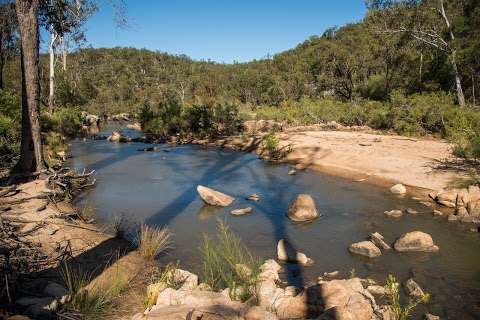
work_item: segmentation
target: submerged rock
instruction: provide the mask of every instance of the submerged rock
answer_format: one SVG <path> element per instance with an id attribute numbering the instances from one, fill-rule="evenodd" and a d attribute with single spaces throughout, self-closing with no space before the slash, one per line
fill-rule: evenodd
<path id="1" fill-rule="evenodd" d="M 313 264 L 313 260 L 309 258 L 303 253 L 298 251 L 287 241 L 284 239 L 280 239 L 277 245 L 277 255 L 279 260 L 290 262 L 297 263 L 308 266 Z"/>
<path id="2" fill-rule="evenodd" d="M 424 315 L 424 319 L 427 320 L 440 320 L 440 317 L 438 316 L 427 313 L 427 314 Z"/>
<path id="3" fill-rule="evenodd" d="M 290 205 L 288 209 L 288 217 L 292 220 L 298 222 L 308 221 L 317 218 L 319 214 L 315 206 L 314 200 L 310 195 L 306 194 L 299 194 L 296 198 Z"/>
<path id="4" fill-rule="evenodd" d="M 418 214 L 418 211 L 411 208 L 407 208 L 406 211 L 408 214 Z"/>
<path id="5" fill-rule="evenodd" d="M 247 198 L 247 200 L 258 201 L 260 200 L 260 198 L 258 194 L 255 193 L 250 195 Z"/>
<path id="6" fill-rule="evenodd" d="M 402 184 L 396 184 L 390 188 L 390 192 L 394 194 L 405 194 L 407 192 L 406 187 Z"/>
<path id="7" fill-rule="evenodd" d="M 391 217 L 398 218 L 402 216 L 403 214 L 404 213 L 400 210 L 392 210 L 390 211 L 385 211 L 384 214 L 386 214 L 386 215 Z"/>
<path id="8" fill-rule="evenodd" d="M 231 214 L 237 216 L 244 215 L 252 212 L 253 208 L 251 207 L 245 207 L 247 208 L 237 209 L 230 211 Z"/>
<path id="9" fill-rule="evenodd" d="M 402 252 L 416 251 L 423 252 L 435 252 L 439 250 L 439 247 L 435 245 L 430 235 L 426 233 L 419 231 L 414 231 L 403 234 L 395 243 L 394 246 L 395 250 Z"/>
<path id="10" fill-rule="evenodd" d="M 221 206 L 229 206 L 234 200 L 234 198 L 230 196 L 220 192 L 204 186 L 199 185 L 198 187 L 197 185 L 197 191 L 204 202 L 210 205 Z"/>
<path id="11" fill-rule="evenodd" d="M 375 244 L 370 241 L 361 241 L 363 242 L 354 243 L 350 245 L 349 250 L 352 253 L 364 256 L 371 258 L 373 258 L 377 257 L 381 255 L 381 252 L 379 248 L 375 246 Z"/>

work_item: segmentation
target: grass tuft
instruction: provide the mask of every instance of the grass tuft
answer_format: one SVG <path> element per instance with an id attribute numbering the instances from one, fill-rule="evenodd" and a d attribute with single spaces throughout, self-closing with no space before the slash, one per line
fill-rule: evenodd
<path id="1" fill-rule="evenodd" d="M 125 239 L 128 231 L 128 225 L 127 220 L 123 214 L 119 214 L 121 215 L 115 215 L 112 220 L 110 224 L 110 228 L 113 232 L 115 238 L 120 239 Z"/>
<path id="2" fill-rule="evenodd" d="M 96 210 L 94 206 L 91 203 L 87 202 L 82 206 L 78 212 L 78 216 L 85 222 L 89 222 L 93 220 L 95 217 L 96 212 L 94 211 Z"/>
<path id="3" fill-rule="evenodd" d="M 114 300 L 125 290 L 127 283 L 126 279 L 118 264 L 115 269 L 111 274 L 109 281 L 102 284 L 94 283 L 94 274 L 86 271 L 81 266 L 73 267 L 69 264 L 64 262 L 61 268 L 60 273 L 62 279 L 68 291 L 69 297 L 66 310 L 81 314 L 82 319 L 100 319 L 112 309 L 115 305 Z"/>
<path id="4" fill-rule="evenodd" d="M 257 296 L 257 290 L 258 276 L 260 272 L 260 260 L 253 257 L 247 248 L 242 244 L 240 239 L 232 232 L 227 224 L 223 221 L 219 220 L 216 237 L 212 239 L 205 234 L 201 250 L 203 257 L 203 275 L 205 283 L 215 290 L 220 290 L 225 288 L 229 288 L 230 298 L 244 301 Z"/>
<path id="5" fill-rule="evenodd" d="M 148 260 L 152 260 L 164 251 L 170 248 L 172 243 L 171 239 L 173 234 L 165 227 L 161 228 L 155 227 L 150 227 L 144 224 L 142 224 L 138 233 L 136 241 L 139 250 L 141 254 L 144 258 Z"/>

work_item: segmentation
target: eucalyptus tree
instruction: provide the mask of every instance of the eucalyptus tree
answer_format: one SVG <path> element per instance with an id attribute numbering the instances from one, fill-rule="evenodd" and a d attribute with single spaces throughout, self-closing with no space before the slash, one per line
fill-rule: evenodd
<path id="1" fill-rule="evenodd" d="M 462 5 L 460 0 L 451 0 L 447 2 L 443 0 L 370 0 L 366 2 L 369 9 L 369 18 L 376 22 L 378 30 L 389 34 L 393 34 L 404 33 L 410 35 L 414 40 L 424 44 L 437 51 L 447 54 L 452 68 L 455 84 L 458 102 L 461 106 L 465 105 L 465 101 L 460 73 L 457 64 L 457 49 L 455 39 L 454 28 L 451 23 L 451 15 L 462 14 L 461 9 Z M 448 5 L 448 13 L 445 5 Z"/>
<path id="2" fill-rule="evenodd" d="M 50 34 L 50 39 L 48 48 L 49 60 L 49 85 L 48 108 L 49 112 L 53 114 L 54 108 L 55 86 L 55 76 L 56 56 L 56 52 L 61 52 L 57 55 L 62 57 L 62 62 L 63 70 L 66 71 L 68 45 L 69 39 L 78 44 L 85 40 L 84 33 L 82 27 L 86 21 L 96 10 L 96 4 L 89 0 L 42 0 L 41 5 L 41 13 L 40 17 L 42 22 Z M 60 50 L 56 49 L 60 46 Z"/>

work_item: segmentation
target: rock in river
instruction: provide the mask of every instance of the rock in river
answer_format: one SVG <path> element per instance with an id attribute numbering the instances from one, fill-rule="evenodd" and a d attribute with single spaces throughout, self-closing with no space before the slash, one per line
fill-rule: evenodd
<path id="1" fill-rule="evenodd" d="M 375 300 L 368 291 L 363 288 L 359 278 L 354 278 L 346 280 L 334 280 L 320 284 L 320 290 L 324 304 L 324 308 L 327 314 L 333 316 L 330 318 L 320 318 L 323 319 L 368 320 L 372 319 L 375 306 Z"/>
<path id="2" fill-rule="evenodd" d="M 402 216 L 403 214 L 404 213 L 400 210 L 392 210 L 390 211 L 385 211 L 384 214 L 386 214 L 386 215 L 391 217 L 398 218 Z"/>
<path id="3" fill-rule="evenodd" d="M 435 252 L 439 250 L 439 247 L 435 245 L 430 235 L 426 233 L 419 231 L 414 231 L 403 234 L 395 243 L 394 246 L 395 250 L 402 252 L 414 251 L 425 252 Z"/>
<path id="4" fill-rule="evenodd" d="M 379 233 L 377 232 L 375 232 L 370 235 L 370 241 L 371 241 L 378 247 L 382 249 L 387 250 L 391 249 L 391 247 L 384 241 L 384 237 Z"/>
<path id="5" fill-rule="evenodd" d="M 280 239 L 277 245 L 277 251 L 278 259 L 284 261 L 290 262 L 299 263 L 303 265 L 311 265 L 313 264 L 313 260 L 307 257 L 304 253 L 300 252 L 299 252 L 287 241 L 283 239 Z"/>
<path id="6" fill-rule="evenodd" d="M 121 138 L 121 134 L 117 131 L 113 131 L 111 135 L 107 138 L 107 141 L 112 142 L 119 142 Z"/>
<path id="7" fill-rule="evenodd" d="M 220 192 L 204 186 L 199 185 L 198 187 L 197 185 L 197 191 L 202 199 L 208 204 L 210 205 L 221 206 L 227 206 L 231 204 L 234 200 L 234 198 L 228 195 L 224 194 Z"/>
<path id="8" fill-rule="evenodd" d="M 405 283 L 405 288 L 409 296 L 420 299 L 424 296 L 424 293 L 422 289 L 418 284 L 418 283 L 413 280 L 415 279 L 409 278 Z"/>
<path id="9" fill-rule="evenodd" d="M 404 185 L 400 184 L 396 184 L 390 188 L 390 192 L 394 194 L 404 194 L 406 193 L 406 189 Z"/>
<path id="10" fill-rule="evenodd" d="M 230 211 L 231 214 L 237 216 L 244 215 L 249 213 L 252 212 L 253 208 L 251 207 L 245 207 L 247 208 L 237 209 Z"/>
<path id="11" fill-rule="evenodd" d="M 288 209 L 288 216 L 291 220 L 299 222 L 312 220 L 319 216 L 319 214 L 315 206 L 314 201 L 310 195 L 306 194 L 300 194 L 290 205 Z"/>
<path id="12" fill-rule="evenodd" d="M 381 255 L 381 251 L 380 250 L 375 244 L 370 241 L 361 241 L 363 242 L 354 243 L 350 245 L 349 250 L 352 253 L 364 256 L 371 258 L 373 258 L 377 257 Z"/>

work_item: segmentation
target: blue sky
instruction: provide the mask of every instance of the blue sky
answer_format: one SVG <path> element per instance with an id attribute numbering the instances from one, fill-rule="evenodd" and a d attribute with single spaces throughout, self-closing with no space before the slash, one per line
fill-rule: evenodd
<path id="1" fill-rule="evenodd" d="M 292 48 L 312 35 L 320 35 L 328 27 L 359 21 L 365 13 L 364 0 L 211 0 L 125 0 L 129 25 L 128 29 L 117 29 L 113 20 L 113 10 L 108 1 L 103 1 L 97 13 L 91 17 L 86 26 L 88 44 L 95 48 L 106 47 L 124 46 L 157 50 L 174 54 L 185 54 L 195 59 L 209 59 L 219 62 L 230 63 L 234 61 L 243 62 L 261 58 Z"/>

